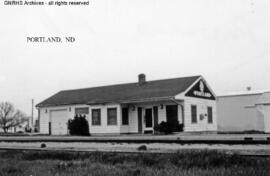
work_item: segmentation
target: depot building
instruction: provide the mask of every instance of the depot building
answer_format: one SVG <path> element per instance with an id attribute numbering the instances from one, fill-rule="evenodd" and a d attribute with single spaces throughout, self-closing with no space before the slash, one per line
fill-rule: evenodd
<path id="1" fill-rule="evenodd" d="M 91 134 L 105 134 L 150 133 L 154 133 L 154 126 L 164 121 L 177 121 L 184 125 L 184 131 L 190 132 L 205 131 L 217 131 L 216 102 L 216 97 L 204 78 L 201 76 L 194 76 L 160 80 L 147 81 L 145 74 L 139 74 L 137 82 L 125 84 L 113 85 L 73 90 L 67 90 L 61 91 L 38 104 L 37 103 L 39 128 L 40 133 L 56 135 L 64 135 L 68 134 L 68 130 L 67 123 L 68 119 L 72 119 L 76 114 L 85 115 L 89 123 L 89 129 Z"/>

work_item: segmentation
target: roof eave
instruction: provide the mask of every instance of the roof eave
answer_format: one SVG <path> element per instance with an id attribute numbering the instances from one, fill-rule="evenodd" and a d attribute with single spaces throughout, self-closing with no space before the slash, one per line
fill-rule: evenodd
<path id="1" fill-rule="evenodd" d="M 58 103 L 54 104 L 43 104 L 45 105 L 41 104 L 36 105 L 36 108 L 45 108 L 50 107 L 61 106 L 76 105 L 81 105 L 86 103 Z"/>
<path id="2" fill-rule="evenodd" d="M 174 96 L 168 96 L 164 97 L 159 97 L 147 98 L 137 99 L 125 100 L 109 101 L 105 101 L 97 102 L 99 101 L 94 101 L 90 102 L 92 101 L 85 103 L 88 105 L 94 105 L 103 104 L 101 105 L 112 103 L 110 104 L 114 103 L 117 104 L 121 104 L 138 103 L 154 102 L 163 101 L 168 101 L 174 98 Z"/>

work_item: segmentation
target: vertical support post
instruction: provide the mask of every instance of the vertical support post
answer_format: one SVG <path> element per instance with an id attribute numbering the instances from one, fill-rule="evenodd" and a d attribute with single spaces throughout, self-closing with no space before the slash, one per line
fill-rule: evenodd
<path id="1" fill-rule="evenodd" d="M 31 128 L 33 128 L 33 127 L 34 121 L 33 123 L 34 119 L 34 99 L 32 99 L 32 103 L 31 116 Z"/>
<path id="2" fill-rule="evenodd" d="M 49 135 L 51 135 L 51 122 L 49 122 Z"/>
<path id="3" fill-rule="evenodd" d="M 140 107 L 138 107 L 138 132 L 141 133 L 142 133 L 142 108 Z"/>

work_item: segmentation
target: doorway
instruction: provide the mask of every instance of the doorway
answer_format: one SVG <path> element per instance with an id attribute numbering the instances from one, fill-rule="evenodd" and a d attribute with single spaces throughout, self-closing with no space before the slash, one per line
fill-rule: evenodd
<path id="1" fill-rule="evenodd" d="M 153 131 L 153 113 L 152 108 L 148 108 L 146 109 L 145 110 L 145 127 L 144 131 L 146 132 L 147 131 Z"/>
<path id="2" fill-rule="evenodd" d="M 178 106 L 176 105 L 167 105 L 166 108 L 166 114 L 167 122 L 177 122 L 178 120 Z"/>

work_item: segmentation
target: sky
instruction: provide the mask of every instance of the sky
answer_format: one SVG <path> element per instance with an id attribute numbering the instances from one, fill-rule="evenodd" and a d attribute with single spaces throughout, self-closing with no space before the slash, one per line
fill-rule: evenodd
<path id="1" fill-rule="evenodd" d="M 146 73 L 146 80 L 151 80 L 171 78 L 194 75 L 202 75 L 217 95 L 225 93 L 245 90 L 248 85 L 254 90 L 270 89 L 270 0 L 264 0 L 173 0 L 91 0 L 89 6 L 80 7 L 70 6 L 5 6 L 2 0 L 0 6 L 0 101 L 9 101 L 29 115 L 31 114 L 31 99 L 38 103 L 61 90 L 81 88 L 122 83 L 136 82 L 138 73 Z M 77 39 L 75 43 L 26 43 L 26 37 L 42 36 L 46 37 L 57 36 L 65 37 L 73 36 Z"/>

